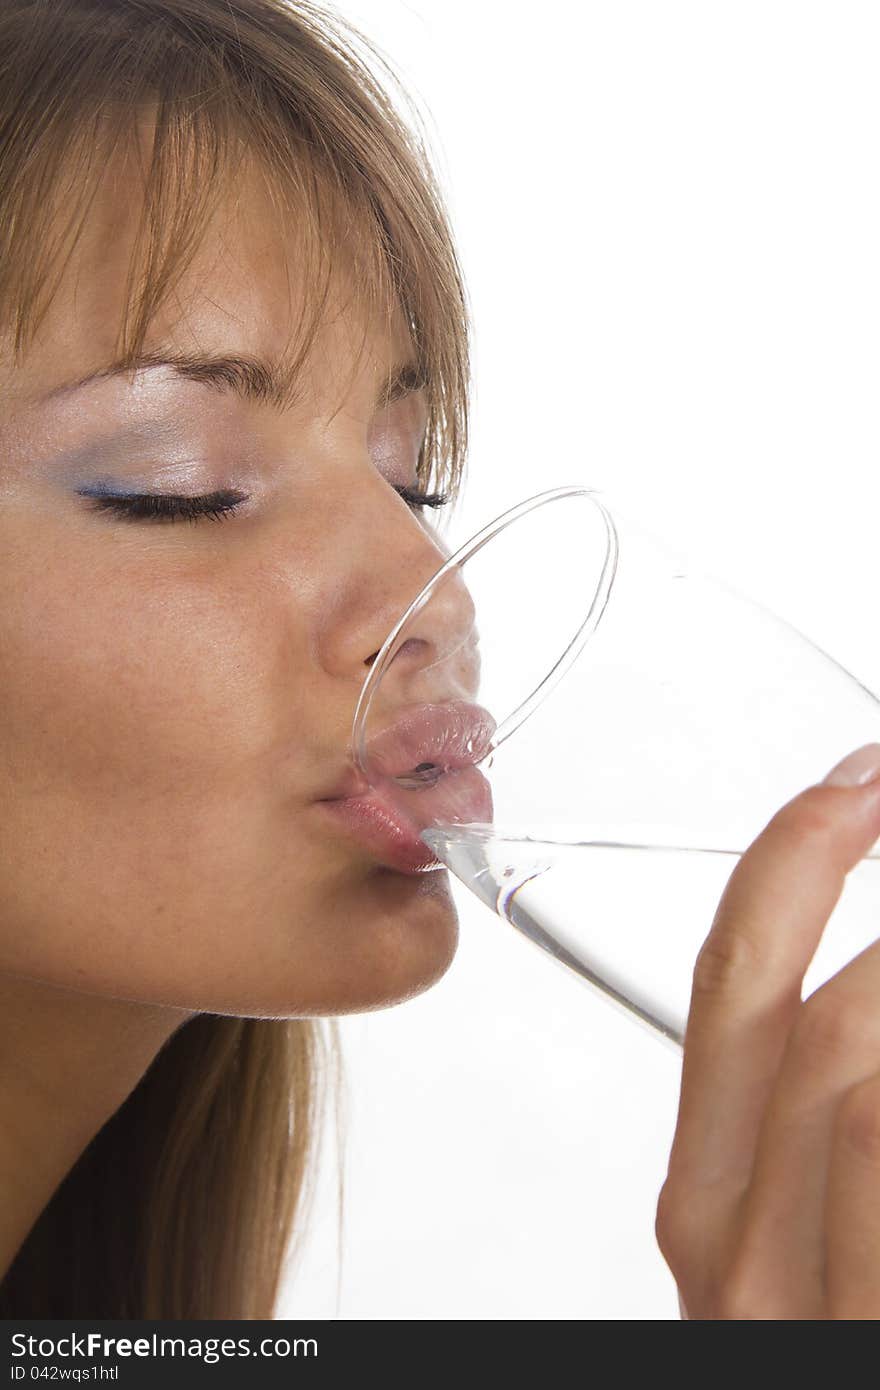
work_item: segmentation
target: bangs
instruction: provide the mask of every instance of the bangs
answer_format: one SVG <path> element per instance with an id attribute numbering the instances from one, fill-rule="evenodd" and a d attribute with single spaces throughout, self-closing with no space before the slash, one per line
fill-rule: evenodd
<path id="1" fill-rule="evenodd" d="M 395 311 L 402 313 L 428 406 L 428 425 L 417 468 L 419 483 L 458 495 L 466 454 L 469 377 L 466 306 L 455 257 L 436 207 L 437 194 L 424 167 L 415 178 L 413 150 L 399 145 L 403 128 L 364 68 L 357 77 L 376 108 L 371 112 L 334 111 L 328 94 L 293 71 L 295 53 L 274 51 L 274 64 L 248 63 L 217 42 L 182 41 L 167 5 L 157 9 L 151 29 L 121 43 L 116 7 L 102 0 L 104 44 L 74 22 L 90 5 L 65 3 L 69 43 L 54 36 L 50 72 L 42 67 L 41 82 L 54 93 L 42 134 L 18 169 L 8 160 L 0 188 L 0 330 L 11 345 L 12 365 L 19 365 L 51 305 L 99 190 L 119 158 L 134 160 L 142 178 L 143 198 L 126 279 L 113 365 L 135 373 L 151 323 L 182 280 L 222 204 L 239 205 L 244 164 L 256 170 L 277 219 L 279 256 L 291 280 L 287 247 L 296 246 L 297 323 L 279 372 L 292 392 L 339 286 L 349 287 L 343 308 L 363 327 L 347 390 L 358 371 L 369 336 L 380 324 L 389 350 Z M 278 14 L 293 24 L 295 12 L 279 4 Z M 375 137 L 385 122 L 389 150 Z M 28 121 L 28 102 L 16 119 Z"/>

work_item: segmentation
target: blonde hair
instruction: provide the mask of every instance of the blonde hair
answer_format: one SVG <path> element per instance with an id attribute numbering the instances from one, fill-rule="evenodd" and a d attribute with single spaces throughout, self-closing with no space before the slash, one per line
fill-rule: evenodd
<path id="1" fill-rule="evenodd" d="M 467 450 L 470 312 L 443 200 L 422 133 L 420 117 L 381 52 L 333 11 L 299 0 L 4 0 L 0 14 L 0 327 L 18 366 L 51 303 L 111 155 L 126 139 L 138 150 L 138 123 L 147 111 L 156 123 L 117 345 L 117 365 L 134 368 L 150 324 L 192 257 L 244 154 L 255 158 L 279 213 L 296 229 L 307 302 L 291 375 L 312 348 L 335 267 L 344 261 L 366 314 L 400 305 L 412 338 L 429 406 L 428 430 L 418 465 L 419 484 L 458 494 Z M 326 1101 L 340 1081 L 336 1020 L 235 1018 L 201 1013 L 173 1034 L 130 1096 L 90 1143 L 34 1224 L 0 1286 L 0 1316 L 8 1318 L 272 1318 L 285 1268 L 307 1212 Z M 358 52 L 359 45 L 386 71 L 410 113 L 406 122 Z"/>

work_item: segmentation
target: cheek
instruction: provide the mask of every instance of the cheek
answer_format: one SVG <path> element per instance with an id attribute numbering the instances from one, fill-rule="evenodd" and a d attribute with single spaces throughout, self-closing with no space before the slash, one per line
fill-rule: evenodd
<path id="1" fill-rule="evenodd" d="M 280 746 L 306 737 L 315 720 L 295 679 L 307 646 L 292 607 L 273 611 L 233 578 L 158 582 L 154 575 L 103 575 L 100 582 L 80 567 L 57 565 L 32 572 L 0 614 L 0 767 L 4 812 L 0 829 L 0 915 L 10 921 L 29 903 L 34 930 L 65 915 L 74 921 L 85 916 L 118 934 L 120 921 L 149 933 L 169 922 L 240 919 L 271 881 L 283 814 L 294 794 L 270 776 Z"/>
<path id="2" fill-rule="evenodd" d="M 96 578 L 58 566 L 33 576 L 17 590 L 23 597 L 0 616 L 0 740 L 9 772 L 17 785 L 122 800 L 160 796 L 195 779 L 215 786 L 242 774 L 261 756 L 310 725 L 303 703 L 310 684 L 302 678 L 308 650 L 305 624 L 291 597 L 282 611 L 278 594 L 256 592 L 232 573 L 166 578 L 130 569 Z"/>

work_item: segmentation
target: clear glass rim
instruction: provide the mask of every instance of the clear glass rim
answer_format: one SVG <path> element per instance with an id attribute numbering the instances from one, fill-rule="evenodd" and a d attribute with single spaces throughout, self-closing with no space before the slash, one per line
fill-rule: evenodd
<path id="1" fill-rule="evenodd" d="M 579 485 L 567 485 L 545 491 L 523 500 L 489 522 L 446 560 L 414 599 L 386 638 L 361 689 L 352 724 L 352 751 L 355 764 L 362 773 L 368 775 L 365 753 L 367 715 L 376 689 L 396 651 L 398 639 L 408 623 L 429 601 L 437 586 L 451 570 L 463 564 L 497 534 L 538 507 L 564 498 L 585 497 L 597 508 L 604 522 L 606 545 L 601 572 L 584 619 L 556 662 L 531 692 L 496 729 L 490 745 L 479 762 L 485 761 L 535 710 L 567 671 L 598 626 L 607 605 L 617 570 L 619 551 L 618 533 L 611 515 L 598 497 L 600 490 Z"/>

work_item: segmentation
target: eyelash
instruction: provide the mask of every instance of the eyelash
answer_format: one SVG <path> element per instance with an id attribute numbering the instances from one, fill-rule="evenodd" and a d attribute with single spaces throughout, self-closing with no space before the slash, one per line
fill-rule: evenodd
<path id="1" fill-rule="evenodd" d="M 231 516 L 247 498 L 246 494 L 230 490 L 219 490 L 206 495 L 193 497 L 170 494 L 138 494 L 128 495 L 79 493 L 92 501 L 92 510 L 112 512 L 127 521 L 172 522 L 179 520 L 194 522 L 204 519 L 219 521 Z M 450 499 L 448 493 L 425 493 L 396 484 L 394 489 L 413 511 L 420 511 L 426 507 L 436 508 L 446 505 Z"/>

